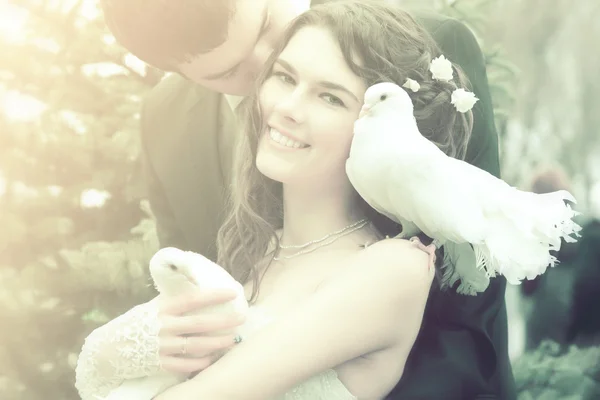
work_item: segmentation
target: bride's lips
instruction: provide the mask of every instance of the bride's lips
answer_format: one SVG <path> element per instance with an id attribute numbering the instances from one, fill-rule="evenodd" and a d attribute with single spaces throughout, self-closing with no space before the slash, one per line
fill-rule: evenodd
<path id="1" fill-rule="evenodd" d="M 297 149 L 304 149 L 310 147 L 308 144 L 302 141 L 298 138 L 287 132 L 278 129 L 273 127 L 268 126 L 266 132 L 269 137 L 270 141 L 274 142 L 280 146 L 286 148 L 294 150 Z"/>

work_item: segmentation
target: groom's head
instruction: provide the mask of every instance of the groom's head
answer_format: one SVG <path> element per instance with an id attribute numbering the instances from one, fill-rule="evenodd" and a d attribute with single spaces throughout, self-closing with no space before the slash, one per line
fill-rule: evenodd
<path id="1" fill-rule="evenodd" d="M 217 91 L 230 94 L 245 94 L 248 90 L 288 23 L 301 12 L 303 7 L 308 8 L 309 0 L 102 0 L 106 23 L 118 41 L 140 59 L 158 68 L 179 73 L 204 86 Z"/>

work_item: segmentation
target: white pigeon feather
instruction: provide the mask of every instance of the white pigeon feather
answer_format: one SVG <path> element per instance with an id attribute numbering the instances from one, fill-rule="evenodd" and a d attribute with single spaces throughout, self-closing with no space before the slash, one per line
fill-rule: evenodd
<path id="1" fill-rule="evenodd" d="M 443 283 L 451 286 L 460 279 L 459 292 L 473 295 L 486 289 L 490 278 L 498 274 L 504 275 L 511 284 L 519 284 L 522 279 L 532 279 L 541 274 L 556 261 L 549 250 L 558 250 L 562 239 L 573 241 L 581 228 L 571 220 L 577 214 L 564 200 L 575 203 L 575 198 L 565 190 L 544 194 L 536 194 L 519 190 L 485 171 L 463 161 L 448 156 L 420 133 L 413 112 L 413 104 L 407 92 L 396 84 L 387 82 L 374 85 L 367 90 L 361 116 L 356 122 L 349 158 L 346 163 L 346 172 L 355 189 L 376 210 L 409 228 L 409 232 L 403 232 L 400 236 L 404 238 L 414 235 L 414 227 L 445 246 Z"/>

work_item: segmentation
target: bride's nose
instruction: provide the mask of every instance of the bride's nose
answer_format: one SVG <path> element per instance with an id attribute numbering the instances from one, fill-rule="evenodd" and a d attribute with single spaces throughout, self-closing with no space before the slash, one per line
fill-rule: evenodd
<path id="1" fill-rule="evenodd" d="M 278 99 L 276 101 L 273 110 L 275 112 L 285 119 L 297 123 L 302 123 L 305 119 L 306 108 L 305 101 L 305 97 L 301 89 L 297 87 L 296 89 L 283 95 Z"/>

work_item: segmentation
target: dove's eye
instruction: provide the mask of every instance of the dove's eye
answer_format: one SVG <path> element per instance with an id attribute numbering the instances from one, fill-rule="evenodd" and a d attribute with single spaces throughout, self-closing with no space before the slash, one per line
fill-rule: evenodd
<path id="1" fill-rule="evenodd" d="M 177 271 L 177 267 L 175 265 L 171 264 L 169 264 L 169 268 L 174 271 Z"/>
<path id="2" fill-rule="evenodd" d="M 387 97 L 387 96 L 386 94 L 382 94 L 380 97 L 380 101 L 384 101 Z"/>

